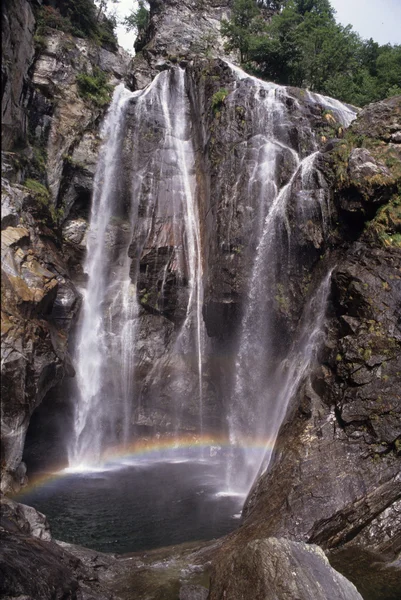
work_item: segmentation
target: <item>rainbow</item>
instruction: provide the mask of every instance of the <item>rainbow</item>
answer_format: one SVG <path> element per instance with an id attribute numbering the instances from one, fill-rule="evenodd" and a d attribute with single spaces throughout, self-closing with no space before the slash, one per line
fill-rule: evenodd
<path id="1" fill-rule="evenodd" d="M 190 451 L 196 449 L 208 449 L 211 457 L 213 449 L 217 452 L 224 449 L 242 449 L 261 454 L 274 450 L 274 439 L 260 439 L 242 438 L 239 443 L 233 444 L 226 436 L 214 435 L 189 435 L 177 437 L 172 436 L 159 436 L 148 438 L 142 438 L 128 445 L 109 447 L 102 455 L 100 463 L 88 456 L 84 464 L 72 468 L 64 466 L 36 476 L 13 497 L 20 501 L 24 496 L 41 487 L 59 481 L 72 474 L 95 472 L 103 472 L 113 469 L 119 464 L 124 466 L 124 460 L 129 467 L 129 461 L 138 460 L 145 458 L 156 461 L 168 460 L 175 452 Z"/>

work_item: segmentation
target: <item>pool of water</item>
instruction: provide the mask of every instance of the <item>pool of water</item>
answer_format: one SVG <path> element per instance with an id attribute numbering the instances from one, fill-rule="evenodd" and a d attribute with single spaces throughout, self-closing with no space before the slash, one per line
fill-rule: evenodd
<path id="1" fill-rule="evenodd" d="M 50 479 L 19 496 L 18 501 L 32 506 L 46 515 L 54 538 L 105 552 L 124 553 L 145 550 L 189 541 L 214 539 L 228 533 L 238 526 L 240 513 L 245 497 L 225 491 L 224 484 L 225 461 L 220 456 L 181 456 L 160 460 L 128 460 L 107 465 L 104 469 L 66 473 L 54 479 Z"/>

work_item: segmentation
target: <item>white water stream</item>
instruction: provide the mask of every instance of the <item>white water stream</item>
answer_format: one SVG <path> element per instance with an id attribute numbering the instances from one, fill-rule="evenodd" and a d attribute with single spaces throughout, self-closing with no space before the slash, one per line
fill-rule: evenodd
<path id="1" fill-rule="evenodd" d="M 257 104 L 257 117 L 261 133 L 264 137 L 264 147 L 269 149 L 269 161 L 262 160 L 255 174 L 262 192 L 259 202 L 265 206 L 260 215 L 265 214 L 263 228 L 256 227 L 254 231 L 258 244 L 249 283 L 239 335 L 234 377 L 227 413 L 230 440 L 233 447 L 243 449 L 241 465 L 236 451 L 228 461 L 226 486 L 229 492 L 247 494 L 261 468 L 267 468 L 278 432 L 290 402 L 311 365 L 319 346 L 330 285 L 330 272 L 310 298 L 301 318 L 295 338 L 287 355 L 278 362 L 281 332 L 277 322 L 277 307 L 288 314 L 292 303 L 288 284 L 287 261 L 291 260 L 290 245 L 293 226 L 289 223 L 287 211 L 291 202 L 302 225 L 315 213 L 321 220 L 323 233 L 327 234 L 329 221 L 327 185 L 315 165 L 320 153 L 316 151 L 302 159 L 290 146 L 286 124 L 290 122 L 286 88 L 250 77 L 238 67 L 228 63 L 238 81 L 234 95 L 239 93 L 242 84 L 250 86 L 253 99 Z M 331 110 L 339 122 L 347 127 L 355 117 L 355 112 L 338 101 L 320 95 L 308 93 L 308 100 Z M 283 152 L 291 149 L 292 174 L 288 182 L 280 188 L 278 181 L 278 164 Z M 261 445 L 259 451 L 249 447 L 249 440 Z M 315 147 L 312 130 L 309 145 Z"/>
<path id="2" fill-rule="evenodd" d="M 69 465 L 78 465 L 87 460 L 97 460 L 101 453 L 103 432 L 107 416 L 107 405 L 104 400 L 104 366 L 108 359 L 107 334 L 107 327 L 103 304 L 108 291 L 110 270 L 115 267 L 111 263 L 111 254 L 108 248 L 110 232 L 110 223 L 113 216 L 118 189 L 118 181 L 121 166 L 120 162 L 121 148 L 124 131 L 124 116 L 131 93 L 120 84 L 115 91 L 112 103 L 104 123 L 101 134 L 105 141 L 101 150 L 94 182 L 94 189 L 89 228 L 87 236 L 87 249 L 84 270 L 88 278 L 88 285 L 83 292 L 83 300 L 78 329 L 75 357 L 76 379 L 74 405 L 74 439 L 69 449 Z"/>
<path id="3" fill-rule="evenodd" d="M 177 68 L 159 74 L 145 91 L 131 93 L 121 86 L 116 89 L 102 132 L 104 140 L 96 173 L 84 269 L 88 276 L 78 328 L 74 360 L 76 369 L 74 437 L 69 450 L 70 469 L 81 470 L 99 464 L 106 445 L 127 444 L 132 440 L 132 411 L 146 413 L 137 376 L 138 350 L 143 346 L 138 329 L 142 309 L 138 301 L 141 257 L 156 250 L 155 266 L 160 263 L 160 292 L 162 301 L 172 277 L 186 290 L 186 307 L 164 361 L 155 361 L 147 376 L 148 381 L 160 381 L 154 392 L 162 396 L 162 386 L 167 385 L 178 393 L 170 396 L 174 421 L 170 427 L 178 437 L 187 401 L 186 372 L 195 371 L 198 384 L 197 433 L 204 432 L 204 368 L 206 336 L 202 313 L 204 276 L 201 219 L 195 173 L 195 159 L 184 70 Z M 228 110 L 236 110 L 236 97 L 245 103 L 251 134 L 244 144 L 241 166 L 225 198 L 234 213 L 237 200 L 246 188 L 253 225 L 253 238 L 249 241 L 249 253 L 255 248 L 238 335 L 233 379 L 226 414 L 233 452 L 228 462 L 225 494 L 246 495 L 260 470 L 265 468 L 289 403 L 312 365 L 322 336 L 327 299 L 330 289 L 330 273 L 319 283 L 301 311 L 294 338 L 283 353 L 276 313 L 291 309 L 288 281 L 293 231 L 289 211 L 295 211 L 301 227 L 313 215 L 321 219 L 323 236 L 330 226 L 326 184 L 315 167 L 319 159 L 313 132 L 305 127 L 310 155 L 298 155 L 293 139 L 294 127 L 292 111 L 298 100 L 290 96 L 286 88 L 250 77 L 236 66 L 229 65 L 236 79 L 235 88 L 227 102 Z M 308 93 L 308 101 L 330 109 L 342 124 L 347 126 L 355 115 L 351 109 L 332 99 Z M 147 150 L 147 140 L 156 138 L 158 143 Z M 232 223 L 230 219 L 226 233 L 229 247 Z M 250 440 L 261 448 L 249 451 Z M 238 448 L 244 450 L 238 459 Z"/>
<path id="4" fill-rule="evenodd" d="M 175 256 L 171 267 L 188 288 L 188 297 L 185 317 L 176 338 L 174 351 L 179 357 L 195 355 L 199 392 L 199 430 L 202 431 L 202 358 L 204 338 L 204 328 L 202 316 L 203 282 L 200 223 L 196 201 L 195 161 L 190 134 L 184 70 L 177 69 L 160 74 L 145 91 L 131 93 L 120 84 L 116 90 L 102 130 L 103 144 L 96 173 L 84 268 L 87 278 L 78 328 L 75 355 L 76 379 L 74 403 L 74 437 L 69 449 L 70 469 L 78 469 L 98 463 L 107 445 L 126 444 L 130 441 L 132 411 L 138 403 L 135 372 L 135 360 L 139 307 L 137 296 L 138 267 L 131 273 L 130 247 L 132 239 L 136 247 L 135 255 L 138 261 L 148 240 L 152 243 L 156 235 L 154 223 L 162 218 L 166 224 L 164 233 L 158 243 L 172 248 Z M 130 103 L 135 103 L 135 123 L 132 129 L 133 149 L 128 175 L 132 178 L 130 206 L 124 205 L 127 175 L 123 147 L 126 142 L 126 116 Z M 154 128 L 156 123 L 161 132 L 160 153 L 154 153 L 144 165 L 141 144 L 146 134 L 146 121 Z M 139 225 L 138 216 L 143 206 L 147 216 Z M 176 409 L 177 429 L 181 410 L 179 405 Z M 163 288 L 169 264 L 164 267 Z"/>

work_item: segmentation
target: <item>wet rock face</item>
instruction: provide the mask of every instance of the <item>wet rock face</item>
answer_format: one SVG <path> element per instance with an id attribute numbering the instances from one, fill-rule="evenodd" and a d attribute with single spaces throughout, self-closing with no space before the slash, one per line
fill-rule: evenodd
<path id="1" fill-rule="evenodd" d="M 285 535 L 294 539 L 318 544 L 325 549 L 333 565 L 353 581 L 366 600 L 398 598 L 401 587 L 399 520 L 400 480 L 401 400 L 399 381 L 401 371 L 400 288 L 401 254 L 397 241 L 397 196 L 393 183 L 399 181 L 397 162 L 388 161 L 389 167 L 379 163 L 373 147 L 352 149 L 337 167 L 341 173 L 348 164 L 349 179 L 337 188 L 334 184 L 334 201 L 340 208 L 339 225 L 343 224 L 345 252 L 338 247 L 327 319 L 326 341 L 314 373 L 300 390 L 279 436 L 270 468 L 257 482 L 245 506 L 243 535 Z M 361 113 L 350 133 L 367 130 L 373 123 L 379 136 L 390 138 L 397 122 L 399 131 L 399 99 L 378 104 L 377 116 L 373 105 Z M 347 208 L 358 203 L 376 202 L 383 206 L 359 234 Z M 359 176 L 365 168 L 376 177 L 379 169 L 382 175 L 378 189 L 369 185 L 369 175 Z M 380 154 L 385 158 L 398 150 L 392 142 L 381 147 Z M 391 219 L 382 227 L 383 214 Z M 347 235 L 358 240 L 346 243 Z M 389 121 L 392 125 L 392 132 L 386 131 Z"/>
<path id="2" fill-rule="evenodd" d="M 241 600 L 246 597 L 256 600 L 274 600 L 278 598 L 297 598 L 297 600 L 331 600 L 335 598 L 339 600 L 363 600 L 352 583 L 332 568 L 322 550 L 318 546 L 292 542 L 285 539 L 267 538 L 250 541 L 246 546 L 227 553 L 223 558 L 215 562 L 212 575 L 209 600 L 218 600 L 222 598 L 229 600 Z"/>
<path id="3" fill-rule="evenodd" d="M 312 152 L 320 140 L 314 131 L 325 126 L 324 109 L 298 90 L 257 85 L 253 79 L 238 80 L 232 68 L 221 60 L 198 59 L 184 70 L 177 66 L 160 74 L 144 97 L 132 97 L 128 106 L 122 155 L 121 186 L 121 217 L 116 225 L 121 235 L 129 220 L 124 212 L 135 211 L 133 239 L 128 251 L 131 261 L 130 278 L 137 282 L 138 298 L 142 308 L 138 321 L 139 339 L 136 363 L 140 393 L 140 408 L 135 412 L 134 423 L 139 426 L 171 427 L 174 420 L 174 402 L 176 398 L 185 398 L 180 409 L 183 427 L 194 431 L 198 420 L 199 384 L 195 359 L 175 356 L 174 344 L 186 316 L 190 293 L 189 274 L 186 270 L 185 212 L 180 206 L 182 190 L 176 156 L 167 132 L 169 124 L 180 118 L 186 122 L 185 135 L 189 177 L 195 179 L 194 192 L 199 213 L 204 294 L 203 315 L 207 334 L 202 389 L 205 425 L 218 430 L 224 427 L 224 407 L 225 387 L 230 374 L 226 372 L 221 356 L 231 352 L 246 298 L 256 250 L 266 216 L 276 191 L 288 183 L 299 160 Z M 294 182 L 294 201 L 288 203 L 288 221 L 292 224 L 291 243 L 284 226 L 277 236 L 277 252 L 282 252 L 283 263 L 291 265 L 291 271 L 283 270 L 277 288 L 273 307 L 277 330 L 281 328 L 279 354 L 286 352 L 291 342 L 291 335 L 298 323 L 311 279 L 310 272 L 320 263 L 320 257 L 334 237 L 329 228 L 337 212 L 329 202 L 328 186 L 318 169 L 307 191 L 308 203 L 304 202 L 301 179 Z M 272 164 L 271 183 L 263 185 L 267 178 L 263 171 Z M 78 241 L 79 230 L 74 227 L 66 235 Z M 300 208 L 309 214 L 305 226 L 301 225 Z M 185 80 L 184 98 L 179 81 Z M 137 174 L 133 180 L 125 174 L 133 172 Z M 276 139 L 276 145 L 270 142 L 272 134 Z M 194 156 L 187 150 L 191 145 L 194 150 Z"/>
<path id="4" fill-rule="evenodd" d="M 300 90 L 283 88 L 269 97 L 269 90 L 249 79 L 238 82 L 226 62 L 200 60 L 187 70 L 189 94 L 192 105 L 195 143 L 199 149 L 197 155 L 197 177 L 204 220 L 205 278 L 205 301 L 204 318 L 210 335 L 228 343 L 236 327 L 245 302 L 257 247 L 263 228 L 265 219 L 275 193 L 275 185 L 279 190 L 289 182 L 296 163 L 317 148 L 320 141 L 318 133 L 325 125 L 323 107 L 313 104 Z M 302 192 L 301 180 L 294 182 L 293 197 L 286 210 L 291 231 L 291 241 L 285 228 L 276 235 L 277 250 L 286 266 L 276 278 L 277 288 L 273 305 L 265 308 L 270 311 L 274 310 L 278 327 L 282 329 L 283 353 L 287 347 L 304 303 L 313 270 L 320 261 L 320 257 L 334 241 L 334 230 L 331 226 L 336 217 L 336 209 L 329 200 L 328 186 L 319 170 L 325 167 L 321 158 L 317 158 L 315 165 L 317 170 L 306 192 Z M 271 164 L 276 164 L 267 185 L 264 170 L 269 169 Z M 274 155 L 274 149 L 279 146 L 282 150 Z M 277 146 L 270 143 L 273 135 Z"/>
<path id="5" fill-rule="evenodd" d="M 27 132 L 26 103 L 28 80 L 28 70 L 34 60 L 34 47 L 33 40 L 35 21 L 31 3 L 26 0 L 6 0 L 2 4 L 2 150 L 10 150 L 16 141 L 23 140 Z"/>
<path id="6" fill-rule="evenodd" d="M 59 238 L 53 229 L 54 224 L 48 207 L 41 205 L 24 186 L 6 184 L 3 180 L 3 201 L 6 209 L 2 229 L 2 454 L 2 491 L 19 486 L 24 480 L 25 472 L 21 461 L 25 435 L 33 411 L 51 387 L 64 376 L 74 374 L 67 348 L 68 334 L 73 319 L 79 307 L 79 296 L 69 277 L 62 255 Z"/>

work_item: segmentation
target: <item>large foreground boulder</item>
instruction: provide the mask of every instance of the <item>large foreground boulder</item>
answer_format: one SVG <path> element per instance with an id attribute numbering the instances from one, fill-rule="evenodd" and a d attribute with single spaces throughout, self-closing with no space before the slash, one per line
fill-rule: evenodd
<path id="1" fill-rule="evenodd" d="M 241 600 L 245 598 L 256 600 L 362 600 L 361 596 L 353 584 L 331 567 L 323 552 L 318 546 L 292 542 L 286 539 L 268 538 L 253 540 L 243 547 L 224 554 L 215 565 L 211 581 L 210 600 Z"/>
<path id="2" fill-rule="evenodd" d="M 16 598 L 27 600 L 111 600 L 114 596 L 101 588 L 96 573 L 79 559 L 62 548 L 51 537 L 49 527 L 45 517 L 33 508 L 13 501 L 3 496 L 0 500 L 1 517 L 0 526 L 1 547 L 0 560 L 0 597 L 6 600 Z"/>

